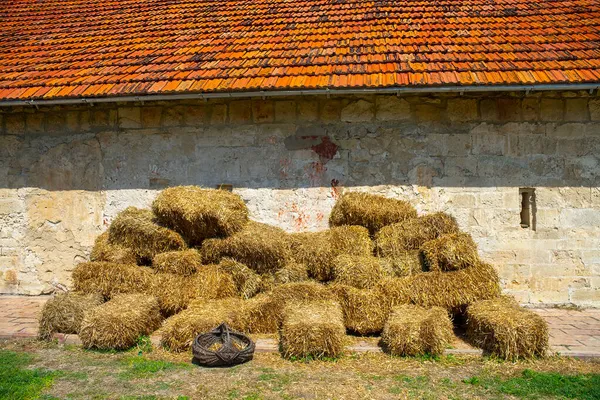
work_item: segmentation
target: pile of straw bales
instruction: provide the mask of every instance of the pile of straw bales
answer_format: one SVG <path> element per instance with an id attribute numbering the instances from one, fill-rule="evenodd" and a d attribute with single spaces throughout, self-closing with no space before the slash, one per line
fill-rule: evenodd
<path id="1" fill-rule="evenodd" d="M 149 210 L 129 207 L 117 215 L 107 231 L 98 237 L 89 260 L 77 266 L 72 275 L 74 292 L 57 296 L 43 310 L 41 338 L 50 338 L 54 332 L 78 333 L 86 347 L 123 349 L 134 345 L 138 337 L 158 331 L 163 346 L 172 351 L 186 351 L 197 334 L 208 331 L 225 321 L 235 329 L 251 334 L 279 334 L 283 357 L 338 357 L 343 351 L 346 335 L 382 335 L 382 347 L 395 355 L 440 354 L 452 339 L 452 316 L 468 316 L 469 334 L 473 342 L 499 356 L 509 358 L 541 355 L 547 334 L 543 321 L 533 318 L 516 304 L 501 300 L 497 274 L 494 268 L 479 259 L 476 244 L 468 234 L 461 232 L 453 216 L 440 212 L 418 216 L 416 210 L 406 201 L 362 193 L 344 193 L 334 206 L 329 220 L 331 228 L 320 232 L 288 233 L 279 228 L 250 220 L 248 210 L 240 197 L 230 192 L 188 186 L 168 188 L 159 194 Z"/>

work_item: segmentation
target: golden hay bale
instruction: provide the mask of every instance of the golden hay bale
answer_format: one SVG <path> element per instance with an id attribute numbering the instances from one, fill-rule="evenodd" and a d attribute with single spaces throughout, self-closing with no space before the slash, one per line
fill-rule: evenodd
<path id="1" fill-rule="evenodd" d="M 378 230 L 387 225 L 398 222 L 417 217 L 417 212 L 408 202 L 377 195 L 359 192 L 349 192 L 343 194 L 337 201 L 332 210 L 330 215 L 329 222 L 329 226 L 355 225 L 359 225 L 368 229 L 371 235 L 375 234 Z"/>
<path id="2" fill-rule="evenodd" d="M 114 244 L 109 244 L 109 233 L 106 231 L 97 237 L 91 252 L 90 257 L 90 261 L 104 261 L 123 264 L 137 264 L 138 259 L 134 251 L 129 248 Z"/>
<path id="3" fill-rule="evenodd" d="M 262 293 L 253 298 L 246 301 L 243 314 L 244 324 L 250 333 L 275 333 L 283 320 L 283 311 L 286 304 L 295 301 L 330 300 L 335 299 L 335 295 L 325 286 L 319 283 L 312 281 L 305 281 L 278 285 L 273 287 L 271 292 Z"/>
<path id="4" fill-rule="evenodd" d="M 238 293 L 242 298 L 247 299 L 252 297 L 258 293 L 261 287 L 261 277 L 245 265 L 229 258 L 226 258 L 221 260 L 219 265 L 220 269 L 230 274 L 236 287 Z"/>
<path id="5" fill-rule="evenodd" d="M 231 274 L 225 271 L 219 265 L 206 265 L 199 269 L 197 273 L 190 278 L 190 283 L 192 286 L 192 293 L 194 297 L 204 299 L 219 299 L 231 297 L 238 297 L 237 287 Z"/>
<path id="6" fill-rule="evenodd" d="M 320 281 L 327 281 L 333 279 L 334 258 L 342 254 L 361 256 L 372 255 L 373 249 L 373 243 L 366 228 L 359 226 L 338 226 L 325 231 L 315 232 L 307 232 L 297 233 L 290 235 L 293 257 L 295 261 L 306 265 L 308 270 L 309 276 Z"/>
<path id="7" fill-rule="evenodd" d="M 280 334 L 280 350 L 284 358 L 307 357 L 319 358 L 326 357 L 337 357 L 343 353 L 346 332 L 343 322 L 343 315 L 340 305 L 334 301 L 312 301 L 308 302 L 294 302 L 285 306 L 284 317 Z"/>
<path id="8" fill-rule="evenodd" d="M 375 236 L 377 255 L 384 257 L 395 257 L 407 251 L 415 250 L 419 250 L 424 243 L 437 238 L 444 234 L 457 233 L 460 231 L 454 217 L 444 213 L 439 212 L 410 219 L 384 227 Z"/>
<path id="9" fill-rule="evenodd" d="M 208 239 L 203 242 L 201 250 L 204 263 L 218 263 L 222 257 L 228 257 L 244 264 L 260 274 L 277 270 L 285 266 L 290 258 L 290 244 L 287 233 L 279 228 L 256 222 L 250 220 L 242 230 L 224 239 Z"/>
<path id="10" fill-rule="evenodd" d="M 451 311 L 455 311 L 475 301 L 494 298 L 500 295 L 500 287 L 497 272 L 490 264 L 480 263 L 474 266 L 460 270 L 448 272 L 435 271 L 431 272 L 425 272 L 406 277 L 384 279 L 377 285 L 377 289 L 382 291 L 383 296 L 392 306 L 400 304 L 413 303 L 427 308 L 437 306 L 445 308 Z"/>
<path id="11" fill-rule="evenodd" d="M 202 265 L 202 259 L 200 253 L 195 249 L 186 249 L 188 250 L 174 251 L 157 254 L 152 261 L 152 266 L 157 272 L 164 273 L 169 273 L 187 276 L 194 274 Z"/>
<path id="12" fill-rule="evenodd" d="M 467 337 L 477 346 L 482 348 L 485 352 L 501 358 L 512 360 L 520 358 L 531 358 L 537 356 L 544 356 L 548 348 L 548 327 L 543 318 L 534 312 L 521 308 L 514 299 L 506 297 L 500 297 L 495 299 L 476 302 L 467 307 Z"/>
<path id="13" fill-rule="evenodd" d="M 419 250 L 414 250 L 410 251 L 400 252 L 393 257 L 384 257 L 380 258 L 382 264 L 386 270 L 391 270 L 394 276 L 399 277 L 407 276 L 423 272 L 422 259 Z"/>
<path id="14" fill-rule="evenodd" d="M 156 297 L 158 301 L 160 308 L 162 314 L 168 316 L 175 314 L 187 308 L 191 301 L 197 297 L 197 292 L 194 286 L 194 280 L 189 277 L 174 274 L 164 273 L 158 273 L 154 275 L 153 283 L 148 293 Z"/>
<path id="15" fill-rule="evenodd" d="M 208 238 L 229 236 L 242 229 L 248 220 L 248 210 L 243 200 L 237 195 L 224 190 L 205 189 L 195 186 L 181 186 L 164 189 L 157 197 L 153 203 L 152 208 L 159 221 L 166 226 L 170 227 L 183 235 L 190 245 L 200 245 L 203 240 Z"/>
<path id="16" fill-rule="evenodd" d="M 264 292 L 268 292 L 272 290 L 273 290 L 274 287 L 278 285 L 274 274 L 262 274 L 261 276 L 260 274 L 261 280 L 259 290 L 260 293 Z"/>
<path id="17" fill-rule="evenodd" d="M 141 294 L 117 295 L 108 302 L 92 309 L 85 313 L 79 334 L 83 347 L 88 348 L 124 350 L 134 346 L 140 336 L 149 335 L 159 327 L 162 320 L 157 300 L 153 297 Z"/>
<path id="18" fill-rule="evenodd" d="M 453 335 L 453 326 L 446 310 L 439 307 L 426 308 L 414 305 L 402 305 L 393 308 L 391 314 L 386 322 L 381 336 L 382 348 L 393 355 L 402 356 L 413 356 L 426 354 L 435 355 L 441 355 L 452 339 Z"/>
<path id="19" fill-rule="evenodd" d="M 465 233 L 452 234 L 444 235 L 438 238 L 427 242 L 421 247 L 421 251 L 424 263 L 426 267 L 429 271 L 449 271 L 462 269 L 471 266 L 476 265 L 479 261 L 477 246 L 470 235 Z"/>
<path id="20" fill-rule="evenodd" d="M 275 283 L 278 284 L 307 281 L 309 279 L 307 270 L 306 265 L 299 263 L 291 262 L 282 268 L 275 272 L 274 277 Z"/>
<path id="21" fill-rule="evenodd" d="M 133 207 L 129 207 L 117 215 L 109 227 L 109 243 L 124 246 L 130 248 L 135 253 L 137 257 L 149 261 L 157 254 L 174 250 L 180 250 L 186 248 L 185 242 L 179 234 L 156 223 L 154 215 L 151 210 L 144 210 Z"/>
<path id="22" fill-rule="evenodd" d="M 385 276 L 390 276 L 394 275 L 391 264 L 381 261 L 384 259 L 373 256 L 363 256 L 341 255 L 335 258 L 333 272 L 334 282 L 339 284 L 352 286 L 361 289 L 367 289 L 372 287 Z"/>
<path id="23" fill-rule="evenodd" d="M 239 322 L 239 315 L 243 305 L 243 300 L 236 298 L 226 298 L 228 299 L 210 300 L 194 300 L 187 309 L 178 314 L 173 316 L 166 320 L 161 329 L 161 344 L 170 351 L 179 352 L 190 349 L 194 339 L 198 334 L 210 331 L 225 321 L 232 329 L 243 331 L 244 327 Z"/>
<path id="24" fill-rule="evenodd" d="M 345 327 L 349 330 L 360 335 L 375 334 L 381 332 L 390 311 L 389 303 L 384 300 L 380 291 L 372 289 L 359 289 L 345 285 L 333 284 L 330 288 L 336 295 L 343 311 Z"/>
<path id="25" fill-rule="evenodd" d="M 77 265 L 73 270 L 72 275 L 74 290 L 86 293 L 101 293 L 107 300 L 116 294 L 127 293 L 142 293 L 147 291 L 152 285 L 153 275 L 151 269 L 130 264 L 120 264 L 108 262 L 85 262 Z"/>
<path id="26" fill-rule="evenodd" d="M 49 299 L 44 305 L 39 322 L 39 331 L 38 335 L 40 339 L 47 340 L 52 338 L 53 333 L 77 334 L 79 332 L 82 320 L 85 312 L 103 303 L 103 297 L 99 294 L 83 294 L 74 292 L 58 294 Z"/>
<path id="27" fill-rule="evenodd" d="M 242 324 L 248 333 L 258 333 L 269 334 L 277 332 L 283 318 L 283 306 L 282 302 L 272 296 L 271 293 L 261 293 L 256 296 L 244 302 L 243 308 L 241 315 Z"/>

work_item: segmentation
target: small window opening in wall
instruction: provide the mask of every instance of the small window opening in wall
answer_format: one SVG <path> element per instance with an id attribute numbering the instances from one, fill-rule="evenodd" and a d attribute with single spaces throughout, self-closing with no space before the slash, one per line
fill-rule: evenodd
<path id="1" fill-rule="evenodd" d="M 535 189 L 531 188 L 520 188 L 519 192 L 521 200 L 520 224 L 522 228 L 530 229 L 536 231 L 536 208 L 535 193 Z"/>

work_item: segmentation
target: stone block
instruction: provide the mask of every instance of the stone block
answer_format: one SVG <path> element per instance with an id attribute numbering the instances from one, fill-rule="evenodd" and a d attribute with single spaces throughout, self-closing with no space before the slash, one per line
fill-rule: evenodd
<path id="1" fill-rule="evenodd" d="M 577 303 L 589 304 L 592 303 L 596 304 L 600 304 L 600 289 L 596 288 L 584 288 L 580 289 L 576 289 L 572 291 L 571 297 L 571 301 Z"/>
<path id="2" fill-rule="evenodd" d="M 525 121 L 535 121 L 538 119 L 539 109 L 539 99 L 535 98 L 526 98 L 522 100 L 522 119 Z"/>
<path id="3" fill-rule="evenodd" d="M 410 104 L 405 99 L 394 96 L 376 96 L 376 119 L 380 121 L 396 121 L 407 120 L 411 118 L 410 109 Z"/>
<path id="4" fill-rule="evenodd" d="M 179 127 L 184 125 L 184 121 L 185 107 L 181 106 L 175 106 L 171 107 L 166 107 L 162 109 L 161 125 L 164 127 Z"/>
<path id="5" fill-rule="evenodd" d="M 142 127 L 142 123 L 141 108 L 139 107 L 133 106 L 131 107 L 120 107 L 118 110 L 118 115 L 119 127 L 122 129 L 136 129 Z"/>
<path id="6" fill-rule="evenodd" d="M 275 102 L 275 122 L 294 122 L 296 119 L 296 102 L 292 100 L 283 100 Z"/>
<path id="7" fill-rule="evenodd" d="M 185 107 L 183 114 L 184 125 L 188 126 L 199 127 L 204 126 L 207 118 L 207 107 L 203 103 L 199 104 L 191 105 Z"/>
<path id="8" fill-rule="evenodd" d="M 74 132 L 79 130 L 80 129 L 79 122 L 79 112 L 77 111 L 68 111 L 66 114 L 65 118 L 66 122 L 66 129 L 71 132 Z"/>
<path id="9" fill-rule="evenodd" d="M 58 112 L 50 112 L 45 115 L 45 131 L 50 134 L 57 134 L 64 133 L 66 129 L 65 124 L 65 116 L 64 112 L 60 111 Z"/>
<path id="10" fill-rule="evenodd" d="M 480 112 L 482 121 L 497 121 L 499 118 L 499 111 L 498 106 L 497 99 L 491 98 L 487 98 L 480 101 Z"/>
<path id="11" fill-rule="evenodd" d="M 360 99 L 345 106 L 341 111 L 341 120 L 345 122 L 366 122 L 371 121 L 374 117 L 374 103 L 361 99 Z"/>
<path id="12" fill-rule="evenodd" d="M 111 119 L 110 110 L 106 109 L 92 109 L 89 113 L 89 124 L 92 129 L 103 129 L 107 128 L 111 126 Z"/>
<path id="13" fill-rule="evenodd" d="M 480 132 L 482 133 L 473 133 L 472 136 L 473 143 L 472 154 L 489 155 L 503 155 L 507 153 L 508 143 L 508 137 L 505 135 L 501 135 L 494 133 Z"/>
<path id="14" fill-rule="evenodd" d="M 10 113 L 4 115 L 5 132 L 10 135 L 21 135 L 25 133 L 25 115 L 21 113 Z"/>
<path id="15" fill-rule="evenodd" d="M 213 124 L 222 124 L 226 122 L 227 122 L 227 104 L 215 104 L 211 106 L 210 123 Z"/>
<path id="16" fill-rule="evenodd" d="M 590 117 L 592 121 L 600 121 L 600 98 L 593 98 L 595 99 L 590 99 L 588 104 L 589 108 Z"/>
<path id="17" fill-rule="evenodd" d="M 542 98 L 540 101 L 540 119 L 543 121 L 562 121 L 564 116 L 563 113 L 563 109 L 564 107 L 562 99 L 554 98 Z"/>
<path id="18" fill-rule="evenodd" d="M 588 109 L 588 98 L 574 98 L 570 99 L 565 99 L 565 120 L 570 121 L 585 121 L 589 120 Z"/>
<path id="19" fill-rule="evenodd" d="M 298 120 L 304 122 L 309 122 L 316 121 L 319 117 L 319 102 L 317 98 L 310 98 L 308 99 L 300 99 L 297 101 L 298 111 Z"/>
<path id="20" fill-rule="evenodd" d="M 442 113 L 443 109 L 438 106 L 430 104 L 416 104 L 414 110 L 415 118 L 420 122 L 437 122 L 442 120 Z"/>
<path id="21" fill-rule="evenodd" d="M 273 122 L 275 117 L 274 102 L 271 100 L 252 100 L 252 109 L 253 119 L 255 123 L 264 123 Z"/>
<path id="22" fill-rule="evenodd" d="M 465 99 L 456 98 L 452 99 L 449 99 L 447 103 L 447 115 L 449 120 L 459 122 L 464 122 L 476 120 L 478 118 L 477 101 L 476 99 Z"/>
<path id="23" fill-rule="evenodd" d="M 576 209 L 566 208 L 561 210 L 560 220 L 563 227 L 569 227 L 578 228 L 582 227 L 595 228 L 600 226 L 600 210 L 588 208 L 589 209 Z"/>
<path id="24" fill-rule="evenodd" d="M 157 128 L 161 126 L 162 107 L 143 107 L 140 109 L 141 119 L 141 123 L 143 128 Z"/>
<path id="25" fill-rule="evenodd" d="M 557 140 L 538 135 L 530 135 L 518 134 L 509 136 L 509 154 L 520 156 L 528 156 L 533 154 L 554 155 L 557 151 Z"/>
<path id="26" fill-rule="evenodd" d="M 517 98 L 500 98 L 497 100 L 498 110 L 498 117 L 500 121 L 520 121 L 521 119 L 522 106 L 521 105 L 521 99 Z"/>
<path id="27" fill-rule="evenodd" d="M 32 133 L 37 134 L 45 132 L 44 123 L 44 113 L 38 112 L 30 113 L 25 115 L 25 124 L 26 128 L 25 129 L 28 133 Z"/>
<path id="28" fill-rule="evenodd" d="M 232 123 L 247 123 L 253 121 L 252 114 L 252 102 L 249 100 L 236 100 L 229 103 L 229 121 Z"/>

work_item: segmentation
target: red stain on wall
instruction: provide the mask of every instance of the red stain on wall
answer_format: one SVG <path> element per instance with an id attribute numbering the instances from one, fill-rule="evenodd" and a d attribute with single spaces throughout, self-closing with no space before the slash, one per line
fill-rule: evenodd
<path id="1" fill-rule="evenodd" d="M 338 146 L 330 140 L 330 138 L 324 135 L 321 139 L 321 143 L 311 146 L 311 149 L 320 156 L 320 161 L 324 164 L 333 158 L 337 152 Z"/>

